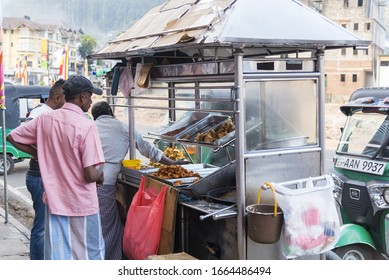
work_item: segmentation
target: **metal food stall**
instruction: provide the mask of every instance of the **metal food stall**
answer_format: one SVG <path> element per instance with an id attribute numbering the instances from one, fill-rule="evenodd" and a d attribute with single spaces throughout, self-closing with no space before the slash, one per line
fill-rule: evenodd
<path id="1" fill-rule="evenodd" d="M 131 92 L 122 93 L 125 97 L 111 94 L 115 76 L 107 77 L 107 97 L 113 105 L 127 107 L 131 141 L 136 124 L 134 110 L 145 110 L 149 112 L 165 110 L 170 124 L 149 135 L 166 142 L 183 147 L 195 147 L 195 158 L 188 166 L 210 167 L 212 171 L 193 181 L 180 182 L 177 188 L 179 195 L 174 251 L 184 251 L 198 259 L 283 259 L 278 242 L 271 244 L 262 244 L 252 241 L 247 234 L 245 206 L 256 202 L 258 189 L 266 181 L 281 182 L 322 175 L 324 170 L 324 55 L 327 50 L 349 47 L 357 48 L 369 46 L 369 42 L 364 41 L 297 1 L 287 0 L 261 1 L 239 0 L 187 0 L 179 1 L 171 0 L 151 10 L 129 29 L 91 56 L 91 58 L 121 60 L 121 69 L 127 69 L 130 75 Z M 146 175 L 150 171 L 122 169 L 121 183 L 136 187 L 142 175 Z M 218 128 L 232 124 L 233 128 L 217 134 Z M 233 200 L 223 199 L 231 190 L 234 194 Z M 126 105 L 119 105 L 116 99 L 125 98 Z M 212 192 L 222 198 L 218 200 L 212 200 Z M 129 156 L 135 157 L 134 143 Z M 162 181 L 173 186 L 175 182 Z M 204 136 L 210 132 L 214 137 Z M 265 192 L 264 201 L 269 200 Z"/>

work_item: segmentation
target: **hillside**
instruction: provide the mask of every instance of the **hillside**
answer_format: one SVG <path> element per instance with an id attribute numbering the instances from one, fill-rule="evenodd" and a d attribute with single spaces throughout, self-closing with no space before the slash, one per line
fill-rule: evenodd
<path id="1" fill-rule="evenodd" d="M 101 42 L 104 43 L 110 35 L 116 37 L 120 32 L 129 28 L 135 21 L 141 17 L 153 7 L 157 6 L 165 2 L 165 0 L 118 0 L 114 1 L 106 0 L 68 0 L 64 1 L 60 0 L 2 0 L 3 17 L 22 17 L 26 15 L 30 17 L 32 21 L 40 19 L 60 19 L 71 28 L 77 30 L 81 28 L 85 33 L 92 36 Z"/>

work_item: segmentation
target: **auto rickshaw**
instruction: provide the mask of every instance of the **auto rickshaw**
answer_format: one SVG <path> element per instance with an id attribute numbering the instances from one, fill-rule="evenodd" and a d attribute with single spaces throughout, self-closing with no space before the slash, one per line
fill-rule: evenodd
<path id="1" fill-rule="evenodd" d="M 341 112 L 347 117 L 338 146 L 335 152 L 334 165 L 330 172 L 335 182 L 334 195 L 335 199 L 338 203 L 342 221 L 340 237 L 335 247 L 334 252 L 343 259 L 360 260 L 388 258 L 389 254 L 389 148 L 389 88 L 363 88 L 355 91 L 351 96 L 348 103 L 340 107 Z"/>
<path id="2" fill-rule="evenodd" d="M 7 135 L 15 128 L 22 124 L 31 110 L 40 103 L 44 103 L 49 96 L 50 87 L 46 86 L 29 86 L 15 85 L 11 83 L 5 83 L 5 101 L 6 105 L 5 114 L 5 124 L 6 128 L 5 131 Z M 12 173 L 15 163 L 20 162 L 27 158 L 30 158 L 30 155 L 19 150 L 7 141 L 6 144 L 7 175 L 8 174 Z M 2 136 L 0 139 L 0 175 L 4 175 L 4 150 Z M 0 113 L 0 119 L 2 125 L 3 123 L 2 116 Z M 3 126 L 0 127 L 0 132 L 3 133 Z"/>

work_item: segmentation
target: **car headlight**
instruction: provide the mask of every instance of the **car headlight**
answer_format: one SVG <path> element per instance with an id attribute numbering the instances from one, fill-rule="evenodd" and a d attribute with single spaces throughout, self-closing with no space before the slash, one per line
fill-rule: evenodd
<path id="1" fill-rule="evenodd" d="M 367 189 L 370 195 L 371 200 L 373 201 L 378 208 L 389 208 L 389 185 L 385 184 L 373 184 L 367 186 Z"/>
<path id="2" fill-rule="evenodd" d="M 386 203 L 389 204 L 389 188 L 385 188 L 383 192 L 383 198 Z"/>
<path id="3" fill-rule="evenodd" d="M 340 204 L 341 204 L 342 196 L 342 187 L 344 182 L 343 181 L 341 178 L 333 173 L 330 173 L 331 176 L 334 182 L 333 195 L 336 201 Z"/>

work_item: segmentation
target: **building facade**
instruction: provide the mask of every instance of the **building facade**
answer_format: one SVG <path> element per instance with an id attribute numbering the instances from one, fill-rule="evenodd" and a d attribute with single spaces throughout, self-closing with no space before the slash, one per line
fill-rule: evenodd
<path id="1" fill-rule="evenodd" d="M 369 40 L 373 43 L 366 49 L 353 49 L 347 48 L 339 50 L 330 50 L 326 51 L 325 60 L 326 84 L 326 95 L 328 101 L 338 101 L 342 102 L 347 101 L 351 93 L 355 90 L 362 87 L 367 87 L 378 86 L 378 68 L 380 64 L 380 55 L 384 54 L 385 48 L 385 34 L 386 30 L 385 26 L 384 13 L 387 7 L 382 4 L 382 1 L 376 0 L 300 0 L 305 4 L 310 7 L 319 12 L 331 20 L 342 26 L 350 32 L 358 36 L 364 40 Z"/>
<path id="2" fill-rule="evenodd" d="M 59 22 L 41 22 L 33 21 L 27 16 L 20 18 L 3 17 L 3 28 L 4 34 L 3 41 L 4 63 L 4 75 L 6 80 L 10 80 L 16 84 L 37 85 L 39 84 L 44 85 L 50 84 L 51 81 L 58 78 L 59 71 L 65 50 L 67 47 L 68 55 L 69 75 L 76 74 L 77 56 L 77 49 L 79 42 L 79 33 L 68 28 L 63 24 Z"/>

